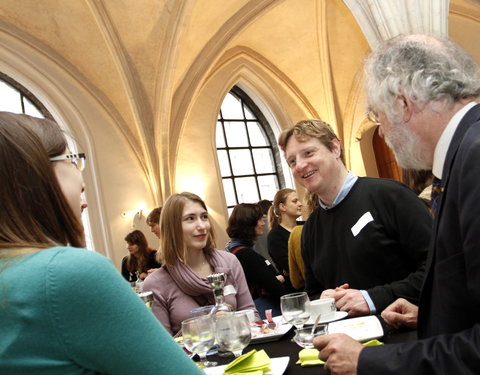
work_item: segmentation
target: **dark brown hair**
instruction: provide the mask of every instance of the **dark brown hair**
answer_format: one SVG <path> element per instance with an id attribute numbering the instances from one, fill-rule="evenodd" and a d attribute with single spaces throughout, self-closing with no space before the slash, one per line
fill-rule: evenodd
<path id="1" fill-rule="evenodd" d="M 0 111 L 0 197 L 0 249 L 20 249 L 25 248 L 42 249 L 60 245 L 85 246 L 83 227 L 81 223 L 74 214 L 63 194 L 49 158 L 64 153 L 67 149 L 67 143 L 64 133 L 56 123 L 50 120 L 37 118 Z M 19 254 L 14 250 L 2 254 L 3 258 Z"/>
<path id="2" fill-rule="evenodd" d="M 259 219 L 263 217 L 262 210 L 258 204 L 240 203 L 234 207 L 228 221 L 227 233 L 230 238 L 234 238 L 248 240 L 254 240 L 257 236 L 255 229 Z"/>
<path id="3" fill-rule="evenodd" d="M 138 252 L 134 255 L 129 254 L 127 257 L 127 268 L 129 272 L 135 273 L 136 271 L 143 272 L 147 272 L 148 253 L 155 250 L 149 247 L 147 239 L 144 234 L 144 233 L 139 230 L 135 230 L 126 235 L 124 240 L 131 245 L 138 245 Z"/>

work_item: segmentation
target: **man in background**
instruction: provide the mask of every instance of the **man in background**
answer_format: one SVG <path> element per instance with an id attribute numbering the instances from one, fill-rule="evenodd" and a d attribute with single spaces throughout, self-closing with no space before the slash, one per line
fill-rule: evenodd
<path id="1" fill-rule="evenodd" d="M 159 224 L 162 207 L 157 207 L 152 210 L 149 214 L 146 219 L 146 223 L 150 228 L 151 232 L 155 234 L 159 239 L 160 237 L 160 228 Z"/>

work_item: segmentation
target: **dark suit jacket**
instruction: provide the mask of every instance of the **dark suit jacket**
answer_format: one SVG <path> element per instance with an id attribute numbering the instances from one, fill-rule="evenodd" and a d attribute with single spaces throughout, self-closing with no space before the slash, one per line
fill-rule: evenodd
<path id="1" fill-rule="evenodd" d="M 480 105 L 476 105 L 468 111 L 458 126 L 448 150 L 443 170 L 442 183 L 444 190 L 439 205 L 439 210 L 434 223 L 432 241 L 427 262 L 427 271 L 420 298 L 418 327 L 419 341 L 405 344 L 387 345 L 363 350 L 359 359 L 358 374 L 480 374 L 480 163 Z"/>

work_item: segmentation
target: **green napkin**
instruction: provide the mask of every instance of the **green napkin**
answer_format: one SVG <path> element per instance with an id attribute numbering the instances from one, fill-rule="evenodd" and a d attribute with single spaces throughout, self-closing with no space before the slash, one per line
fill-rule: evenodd
<path id="1" fill-rule="evenodd" d="M 224 372 L 228 375 L 241 374 L 258 375 L 262 375 L 264 371 L 269 370 L 270 366 L 270 359 L 264 350 L 257 351 L 255 349 L 237 358 L 233 361 L 225 368 Z"/>
<path id="2" fill-rule="evenodd" d="M 302 349 L 299 353 L 299 360 L 295 363 L 300 365 L 303 367 L 319 365 L 324 365 L 322 364 L 326 363 L 318 358 L 319 352 L 317 349 Z M 383 343 L 378 340 L 374 339 L 363 343 L 364 346 L 372 346 L 383 345 Z"/>

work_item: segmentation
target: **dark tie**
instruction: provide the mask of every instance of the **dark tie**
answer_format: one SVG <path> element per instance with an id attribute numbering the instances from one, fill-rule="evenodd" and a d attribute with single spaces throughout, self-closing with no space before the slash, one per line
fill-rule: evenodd
<path id="1" fill-rule="evenodd" d="M 441 195 L 443 192 L 443 186 L 441 186 L 441 180 L 436 177 L 435 176 L 432 183 L 431 202 L 431 210 L 434 217 L 436 216 L 438 212 L 438 208 L 440 201 Z"/>

